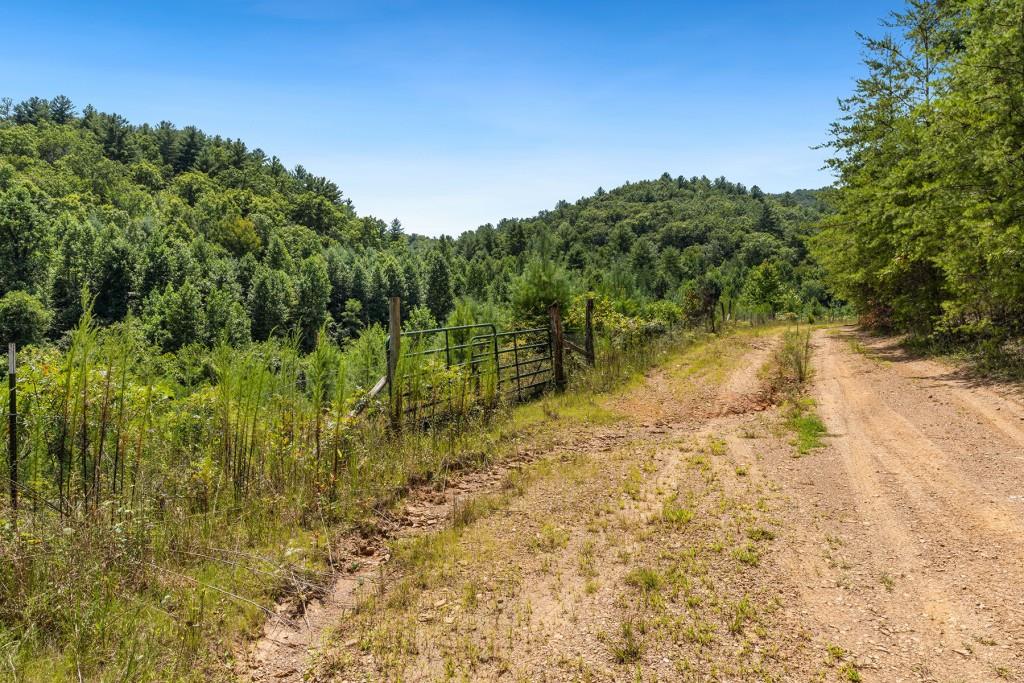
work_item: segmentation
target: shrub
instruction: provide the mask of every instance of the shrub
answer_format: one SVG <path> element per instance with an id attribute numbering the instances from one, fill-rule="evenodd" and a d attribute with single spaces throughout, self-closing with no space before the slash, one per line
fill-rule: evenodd
<path id="1" fill-rule="evenodd" d="M 41 341 L 49 327 L 51 318 L 49 313 L 38 298 L 24 291 L 13 291 L 0 298 L 0 342 L 8 343 L 13 342 L 19 345 L 31 344 Z"/>

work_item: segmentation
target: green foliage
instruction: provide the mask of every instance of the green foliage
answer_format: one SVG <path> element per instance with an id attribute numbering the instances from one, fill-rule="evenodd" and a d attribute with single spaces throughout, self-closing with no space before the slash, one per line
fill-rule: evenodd
<path id="1" fill-rule="evenodd" d="M 207 322 L 199 291 L 191 281 L 187 280 L 180 288 L 176 289 L 169 285 L 163 295 L 158 323 L 161 333 L 158 337 L 164 350 L 173 351 L 188 345 L 203 342 L 207 328 Z"/>
<path id="2" fill-rule="evenodd" d="M 824 445 L 822 440 L 827 434 L 827 430 L 822 420 L 813 410 L 813 403 L 806 399 L 793 402 L 789 407 L 786 418 L 786 425 L 795 435 L 794 445 L 801 456 L 815 449 L 820 448 Z"/>
<path id="3" fill-rule="evenodd" d="M 549 254 L 547 247 L 544 246 L 528 260 L 522 274 L 513 281 L 511 289 L 511 300 L 515 314 L 521 319 L 530 321 L 545 318 L 550 305 L 558 303 L 563 311 L 568 307 L 571 295 L 571 284 L 567 270 Z"/>
<path id="4" fill-rule="evenodd" d="M 0 299 L 0 341 L 6 349 L 6 344 L 12 342 L 21 345 L 38 343 L 43 339 L 50 322 L 49 313 L 38 298 L 27 292 L 21 291 L 10 291 Z"/>
<path id="5" fill-rule="evenodd" d="M 295 307 L 295 294 L 293 282 L 284 271 L 266 268 L 259 270 L 252 286 L 249 301 L 249 308 L 252 321 L 252 335 L 254 339 L 261 341 L 268 339 L 273 334 L 284 335 Z"/>
<path id="6" fill-rule="evenodd" d="M 405 328 L 412 330 L 425 330 L 437 328 L 438 324 L 431 313 L 429 308 L 421 305 L 413 308 L 409 314 L 408 318 L 405 323 Z"/>
<path id="7" fill-rule="evenodd" d="M 753 308 L 765 310 L 773 317 L 784 305 L 784 293 L 785 284 L 778 264 L 771 261 L 764 261 L 753 268 L 748 275 L 741 293 L 741 298 Z"/>
<path id="8" fill-rule="evenodd" d="M 427 286 L 425 303 L 436 320 L 444 320 L 452 309 L 454 305 L 454 295 L 451 278 L 450 266 L 442 253 L 438 249 L 430 252 L 427 262 L 426 275 Z"/>
<path id="9" fill-rule="evenodd" d="M 51 236 L 43 213 L 37 206 L 38 200 L 28 186 L 19 184 L 7 189 L 0 189 L 0 293 L 21 289 L 36 293 L 44 286 L 47 269 Z"/>
<path id="10" fill-rule="evenodd" d="M 721 285 L 713 276 L 703 274 L 684 285 L 682 292 L 682 299 L 685 315 L 695 324 L 704 324 L 710 332 L 715 330 L 715 324 L 716 308 L 720 300 L 722 289 Z"/>
<path id="11" fill-rule="evenodd" d="M 834 286 L 855 305 L 866 322 L 954 341 L 1001 339 L 1024 332 L 1024 289 L 1020 197 L 1024 191 L 1016 150 L 1024 149 L 1024 131 L 1019 124 L 1020 94 L 1024 89 L 1024 28 L 1020 22 L 1024 1 L 1012 0 L 940 2 L 931 0 L 913 3 L 890 19 L 894 33 L 882 38 L 865 38 L 867 74 L 844 104 L 844 116 L 833 125 L 831 143 L 837 154 L 830 164 L 840 178 L 833 200 L 837 210 L 813 245 Z"/>
<path id="12" fill-rule="evenodd" d="M 299 330 L 304 349 L 312 348 L 316 341 L 319 332 L 327 321 L 331 287 L 326 262 L 320 255 L 308 257 L 302 262 L 297 280 L 297 302 L 294 314 Z"/>
<path id="13" fill-rule="evenodd" d="M 504 220 L 452 238 L 429 239 L 409 232 L 399 222 L 357 215 L 337 185 L 300 167 L 285 169 L 278 160 L 240 142 L 167 123 L 135 126 L 121 117 L 88 107 L 79 113 L 66 97 L 27 99 L 0 112 L 0 295 L 17 289 L 34 293 L 49 309 L 53 323 L 48 333 L 54 339 L 78 324 L 83 287 L 94 299 L 97 322 L 113 324 L 132 316 L 143 321 L 151 340 L 169 351 L 194 343 L 202 345 L 297 334 L 303 349 L 311 349 L 322 325 L 338 341 L 354 337 L 366 325 L 387 323 L 388 297 L 401 296 L 405 312 L 424 304 L 437 322 L 445 321 L 460 296 L 492 305 L 493 320 L 540 319 L 553 301 L 568 309 L 574 291 L 590 289 L 615 301 L 619 314 L 636 317 L 644 306 L 666 299 L 684 306 L 692 323 L 714 327 L 717 319 L 753 313 L 761 304 L 739 295 L 750 272 L 764 262 L 775 262 L 785 296 L 771 310 L 801 314 L 830 307 L 830 294 L 820 286 L 823 276 L 806 256 L 805 240 L 823 209 L 813 191 L 770 196 L 721 179 L 670 177 L 629 184 L 524 219 Z M 185 307 L 179 294 L 187 281 L 199 300 Z"/>

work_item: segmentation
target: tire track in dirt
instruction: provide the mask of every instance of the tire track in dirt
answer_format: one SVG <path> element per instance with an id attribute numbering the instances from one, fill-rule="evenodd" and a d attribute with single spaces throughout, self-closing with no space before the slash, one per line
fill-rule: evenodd
<path id="1" fill-rule="evenodd" d="M 339 549 L 342 561 L 350 567 L 336 574 L 326 595 L 310 602 L 300 616 L 266 621 L 260 636 L 241 654 L 236 671 L 240 679 L 255 681 L 279 681 L 297 683 L 307 680 L 307 671 L 326 634 L 357 607 L 367 594 L 377 590 L 387 571 L 389 559 L 388 542 L 394 539 L 429 533 L 450 526 L 456 507 L 464 500 L 501 490 L 507 474 L 541 457 L 546 457 L 583 443 L 597 452 L 610 450 L 630 435 L 619 429 L 602 427 L 588 430 L 568 429 L 547 445 L 550 449 L 516 450 L 512 456 L 483 469 L 451 473 L 439 489 L 436 483 L 418 486 L 407 494 L 397 517 L 383 521 L 383 533 L 379 537 L 365 540 L 354 537 L 346 539 L 345 547 Z M 276 605 L 276 613 L 285 617 L 296 608 L 291 602 Z"/>
<path id="2" fill-rule="evenodd" d="M 757 494 L 742 490 L 743 501 L 723 512 L 717 470 L 725 465 L 703 432 L 732 429 L 744 406 L 759 406 L 764 394 L 759 372 L 778 342 L 759 333 L 714 340 L 649 371 L 642 383 L 607 401 L 622 418 L 607 428 L 611 440 L 596 444 L 584 427 L 563 432 L 564 452 L 548 454 L 537 466 L 551 465 L 561 474 L 540 477 L 504 508 L 466 527 L 461 534 L 466 546 L 443 572 L 450 577 L 414 600 L 413 611 L 384 597 L 338 632 L 314 674 L 314 680 L 371 680 L 395 676 L 407 681 L 443 679 L 456 651 L 487 652 L 483 657 L 472 656 L 473 680 L 618 680 L 634 677 L 636 666 L 621 666 L 609 652 L 624 623 L 643 619 L 643 608 L 625 575 L 641 566 L 694 562 L 694 576 L 672 578 L 695 592 L 696 602 L 677 600 L 658 615 L 645 639 L 672 635 L 664 650 L 652 648 L 641 656 L 644 671 L 660 680 L 678 680 L 680 674 L 715 671 L 731 680 L 752 680 L 755 672 L 783 675 L 776 680 L 808 680 L 820 653 L 810 651 L 797 621 L 774 610 L 780 587 L 722 550 L 748 541 L 738 525 L 751 523 Z M 699 505 L 694 523 L 668 527 L 661 522 L 664 500 L 674 492 L 681 494 L 679 505 Z M 728 622 L 723 612 L 734 609 L 741 599 L 761 608 L 756 635 Z M 394 575 L 386 582 L 394 588 L 419 580 L 419 576 Z M 468 582 L 479 592 L 468 602 L 459 582 Z M 593 576 L 581 569 L 585 555 L 596 564 Z M 550 533 L 564 545 L 543 546 Z M 480 563 L 463 553 L 485 555 Z M 717 623 L 717 636 L 699 629 L 711 628 Z"/>
<path id="3" fill-rule="evenodd" d="M 848 331 L 846 337 L 852 338 L 874 357 L 889 362 L 889 367 L 900 376 L 931 389 L 942 391 L 966 409 L 983 418 L 1023 450 L 1015 454 L 1015 459 L 1024 460 L 1024 391 L 1017 387 L 1009 387 L 983 378 L 973 377 L 961 370 L 953 368 L 939 361 L 911 357 L 894 340 L 886 338 L 874 339 L 862 334 L 854 335 Z"/>
<path id="4" fill-rule="evenodd" d="M 880 680 L 998 680 L 1020 668 L 1024 640 L 1024 605 L 1018 588 L 1024 583 L 1024 519 L 1012 505 L 991 495 L 985 483 L 992 473 L 975 471 L 972 459 L 978 424 L 991 431 L 993 425 L 978 419 L 970 400 L 949 398 L 947 404 L 967 407 L 954 411 L 930 401 L 937 388 L 917 384 L 891 367 L 854 354 L 842 338 L 819 332 L 815 337 L 815 377 L 813 393 L 830 436 L 828 448 L 796 461 L 779 452 L 764 461 L 765 469 L 780 482 L 789 500 L 786 526 L 792 529 L 783 558 L 784 571 L 803 584 L 801 604 L 819 634 L 856 651 L 866 668 L 877 672 Z M 1014 447 L 1002 431 L 989 437 L 999 454 Z M 943 390 L 957 393 L 964 388 L 950 384 Z M 1019 480 L 1020 472 L 1004 471 L 1005 476 Z"/>

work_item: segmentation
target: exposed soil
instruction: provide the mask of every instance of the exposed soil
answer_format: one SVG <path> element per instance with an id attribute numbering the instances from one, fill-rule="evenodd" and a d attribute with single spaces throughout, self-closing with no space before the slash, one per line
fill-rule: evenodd
<path id="1" fill-rule="evenodd" d="M 351 548 L 356 570 L 342 577 L 325 603 L 311 606 L 298 629 L 270 622 L 241 674 L 252 680 L 406 680 L 961 681 L 1024 680 L 1024 403 L 1012 387 L 980 384 L 943 363 L 909 357 L 890 339 L 873 339 L 846 328 L 814 334 L 814 376 L 808 390 L 828 431 L 825 446 L 799 457 L 781 407 L 770 405 L 762 371 L 779 339 L 770 333 L 729 337 L 679 354 L 649 373 L 642 383 L 603 401 L 618 419 L 588 425 L 564 424 L 541 439 L 525 440 L 512 461 L 458 479 L 445 489 L 413 491 L 386 544 Z M 494 499 L 487 512 L 449 532 L 462 500 Z"/>
<path id="2" fill-rule="evenodd" d="M 800 601 L 813 632 L 856 653 L 865 680 L 981 681 L 1011 679 L 1024 673 L 1024 464 L 1024 407 L 1008 388 L 978 386 L 945 364 L 909 358 L 892 340 L 873 340 L 847 328 L 836 334 L 818 333 L 815 337 L 816 376 L 812 392 L 830 435 L 828 447 L 803 460 L 762 459 L 763 471 L 777 482 L 790 501 L 784 509 L 784 525 L 792 530 L 781 560 L 800 587 Z"/>
<path id="3" fill-rule="evenodd" d="M 519 448 L 518 443 L 512 455 L 485 469 L 453 473 L 439 481 L 414 488 L 405 498 L 396 517 L 382 520 L 377 535 L 371 538 L 355 536 L 343 540 L 334 564 L 345 567 L 335 578 L 326 596 L 311 601 L 300 611 L 291 599 L 278 604 L 275 610 L 280 617 L 266 621 L 261 636 L 239 653 L 236 671 L 241 680 L 299 682 L 304 680 L 321 646 L 325 634 L 345 620 L 366 597 L 379 591 L 389 580 L 390 543 L 400 539 L 418 536 L 451 526 L 453 514 L 464 501 L 501 490 L 510 472 L 517 472 L 527 464 L 542 457 L 550 457 L 582 447 L 599 452 L 609 450 L 628 436 L 620 430 L 568 425 L 554 434 L 546 433 Z"/>

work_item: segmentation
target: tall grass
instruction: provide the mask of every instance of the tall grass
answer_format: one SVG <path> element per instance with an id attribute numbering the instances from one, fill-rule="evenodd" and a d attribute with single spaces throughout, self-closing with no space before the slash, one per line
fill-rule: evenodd
<path id="1" fill-rule="evenodd" d="M 795 328 L 783 332 L 781 343 L 775 354 L 773 365 L 774 371 L 771 380 L 771 387 L 776 396 L 783 399 L 783 410 L 785 417 L 785 424 L 794 434 L 794 444 L 798 455 L 804 455 L 823 446 L 823 437 L 828 433 L 824 423 L 815 412 L 813 399 L 805 395 L 807 382 L 811 379 L 811 360 L 812 350 L 810 329 Z"/>
<path id="2" fill-rule="evenodd" d="M 774 376 L 772 380 L 773 388 L 779 392 L 788 392 L 799 391 L 811 377 L 811 329 L 790 328 L 783 333 L 781 343 L 775 353 L 774 364 Z"/>

